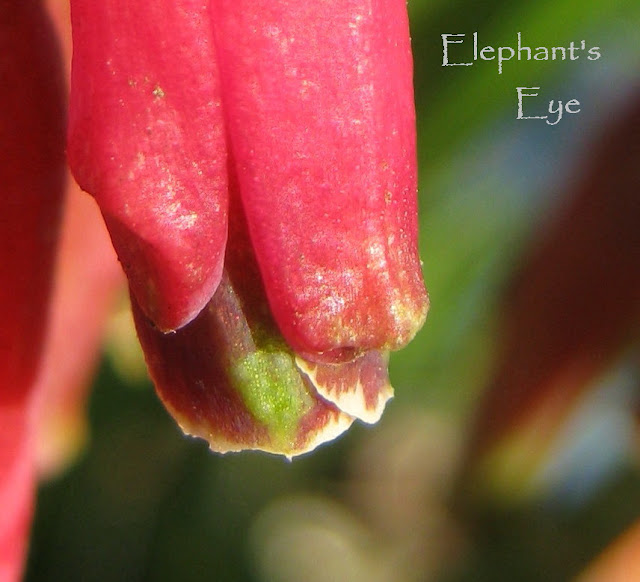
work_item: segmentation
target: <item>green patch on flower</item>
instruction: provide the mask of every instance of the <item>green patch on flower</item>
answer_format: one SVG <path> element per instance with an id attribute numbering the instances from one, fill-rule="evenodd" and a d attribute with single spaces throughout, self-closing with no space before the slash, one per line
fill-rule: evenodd
<path id="1" fill-rule="evenodd" d="M 303 383 L 292 356 L 282 351 L 265 351 L 261 350 L 248 354 L 231 367 L 231 379 L 235 387 L 240 393 L 247 408 L 258 421 L 266 425 L 274 442 L 294 439 L 300 419 L 312 407 L 312 401 Z"/>

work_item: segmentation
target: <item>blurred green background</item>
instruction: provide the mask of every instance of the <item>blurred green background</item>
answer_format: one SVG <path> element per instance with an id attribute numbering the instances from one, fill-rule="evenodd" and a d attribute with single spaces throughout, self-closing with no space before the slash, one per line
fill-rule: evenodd
<path id="1" fill-rule="evenodd" d="M 565 581 L 577 573 L 611 538 L 640 515 L 640 483 L 633 459 L 633 428 L 620 414 L 597 426 L 611 438 L 599 441 L 600 455 L 583 455 L 579 445 L 565 447 L 548 465 L 548 475 L 538 494 L 515 506 L 492 502 L 457 511 L 450 500 L 470 412 L 487 378 L 495 343 L 496 314 L 503 288 L 529 238 L 558 202 L 565 182 L 579 171 L 584 145 L 640 84 L 640 4 L 635 0 L 542 0 L 525 2 L 410 0 L 420 165 L 421 252 L 432 305 L 426 326 L 408 348 L 392 356 L 391 377 L 397 393 L 379 425 L 355 427 L 339 440 L 291 463 L 262 454 L 212 455 L 202 442 L 184 438 L 155 396 L 148 381 L 127 380 L 105 355 L 90 401 L 91 439 L 83 458 L 63 476 L 41 486 L 26 580 L 33 581 L 195 581 L 262 582 Z M 481 46 L 515 46 L 518 31 L 529 46 L 568 46 L 570 41 L 601 47 L 600 60 L 506 62 L 501 76 L 493 60 L 468 67 L 442 67 L 442 33 L 466 33 L 468 43 L 477 30 Z M 579 99 L 582 110 L 551 127 L 539 120 L 517 120 L 516 86 L 541 87 L 539 99 L 529 101 L 539 116 L 550 99 Z M 637 368 L 622 384 L 638 383 Z"/>

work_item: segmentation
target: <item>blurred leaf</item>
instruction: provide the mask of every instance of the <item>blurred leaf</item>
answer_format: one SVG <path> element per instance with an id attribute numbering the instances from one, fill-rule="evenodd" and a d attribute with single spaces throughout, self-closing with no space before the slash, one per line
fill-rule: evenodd
<path id="1" fill-rule="evenodd" d="M 580 173 L 554 220 L 540 232 L 530 252 L 525 256 L 502 308 L 503 334 L 500 353 L 488 389 L 477 412 L 468 458 L 473 467 L 481 465 L 490 480 L 498 473 L 516 489 L 521 487 L 553 441 L 561 424 L 583 391 L 602 373 L 634 338 L 640 319 L 640 200 L 637 189 L 640 182 L 640 98 L 636 99 L 596 143 L 580 169 Z"/>

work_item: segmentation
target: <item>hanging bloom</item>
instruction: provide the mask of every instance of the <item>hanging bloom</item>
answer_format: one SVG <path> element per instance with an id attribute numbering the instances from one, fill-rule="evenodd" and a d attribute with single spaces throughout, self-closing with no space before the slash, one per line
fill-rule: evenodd
<path id="1" fill-rule="evenodd" d="M 73 0 L 71 13 L 74 39 L 68 154 L 77 181 L 97 199 L 129 282 L 137 328 L 159 395 L 186 431 L 206 438 L 214 450 L 263 449 L 291 456 L 305 451 L 343 431 L 356 417 L 375 423 L 392 393 L 386 372 L 387 352 L 407 344 L 422 324 L 428 307 L 417 252 L 415 121 L 412 88 L 412 66 L 405 1 L 371 3 L 358 0 L 304 4 L 287 0 L 142 2 Z"/>
<path id="2" fill-rule="evenodd" d="M 203 5 L 192 0 L 156 3 L 73 0 L 74 49 L 68 154 L 80 184 L 97 199 L 130 285 L 137 328 L 160 396 L 185 429 L 208 439 L 215 450 L 262 449 L 291 456 L 310 449 L 346 429 L 356 416 L 370 423 L 378 419 L 391 392 L 387 374 L 387 352 L 406 343 L 422 324 L 428 306 L 416 250 L 415 143 L 410 51 L 404 2 L 395 1 L 372 7 L 351 0 L 336 7 L 326 1 L 305 9 L 292 2 Z M 64 151 L 65 99 L 64 64 L 40 1 L 9 3 L 0 15 L 0 72 L 6 86 L 0 98 L 2 261 L 1 300 L 7 306 L 0 339 L 0 418 L 0 500 L 6 510 L 0 523 L 0 579 L 19 579 L 30 515 L 35 473 L 50 474 L 63 465 L 79 444 L 83 425 L 76 420 L 82 392 L 100 338 L 99 329 L 118 278 L 94 213 L 70 183 L 59 258 L 55 259 L 66 178 Z M 56 24 L 65 37 L 64 3 L 51 0 Z"/>
<path id="3" fill-rule="evenodd" d="M 373 6 L 356 0 L 303 7 L 293 2 L 164 1 L 157 3 L 72 0 L 74 51 L 67 154 L 80 185 L 96 198 L 129 283 L 136 325 L 159 394 L 185 430 L 207 439 L 215 450 L 263 449 L 292 457 L 342 432 L 356 417 L 375 423 L 392 393 L 387 374 L 387 353 L 409 341 L 425 319 L 427 304 L 416 247 L 416 162 L 409 37 L 405 3 L 396 0 Z M 0 73 L 6 85 L 0 99 L 0 144 L 2 303 L 15 307 L 6 311 L 0 338 L 0 419 L 0 501 L 7 510 L 0 521 L 0 580 L 19 579 L 36 473 L 49 474 L 64 464 L 81 441 L 82 424 L 76 422 L 84 385 L 100 339 L 99 328 L 119 279 L 92 210 L 70 183 L 62 222 L 65 185 L 65 67 L 40 0 L 6 4 L 0 16 Z M 65 29 L 61 2 L 50 0 L 58 28 Z M 65 232 L 58 246 L 59 226 Z"/>
<path id="4" fill-rule="evenodd" d="M 416 248 L 416 162 L 409 37 L 405 3 L 397 0 L 373 6 L 359 1 L 302 6 L 292 2 L 140 2 L 72 0 L 74 47 L 68 154 L 79 183 L 96 198 L 129 281 L 137 329 L 160 396 L 185 430 L 207 439 L 215 450 L 261 449 L 293 456 L 339 434 L 357 418 L 375 423 L 392 393 L 387 374 L 387 352 L 408 342 L 425 319 L 427 304 Z M 0 500 L 7 511 L 0 522 L 0 579 L 19 578 L 36 472 L 55 472 L 79 445 L 83 427 L 76 420 L 87 373 L 100 338 L 99 327 L 118 279 L 91 210 L 70 186 L 59 261 L 55 257 L 66 176 L 64 152 L 65 98 L 64 65 L 40 1 L 28 0 L 7 5 L 0 16 L 1 72 L 6 86 L 0 98 L 2 258 L 0 297 L 7 309 L 0 339 L 1 392 Z M 52 0 L 59 29 L 61 3 Z"/>

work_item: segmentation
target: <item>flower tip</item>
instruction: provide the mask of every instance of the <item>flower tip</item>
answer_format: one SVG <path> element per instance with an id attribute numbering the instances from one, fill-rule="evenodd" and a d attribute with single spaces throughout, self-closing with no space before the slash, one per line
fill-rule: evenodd
<path id="1" fill-rule="evenodd" d="M 190 427 L 179 423 L 182 430 L 191 436 L 202 438 L 207 441 L 212 452 L 222 454 L 241 452 L 248 450 L 253 450 L 284 457 L 289 463 L 295 458 L 310 453 L 320 446 L 336 439 L 350 428 L 355 419 L 331 406 L 327 406 L 323 404 L 307 414 L 306 418 L 301 422 L 297 436 L 291 441 L 276 440 L 248 446 L 237 441 L 214 437 L 210 434 L 204 434 L 196 427 Z"/>
<path id="2" fill-rule="evenodd" d="M 256 320 L 254 310 L 244 311 L 248 307 L 242 286 L 235 286 L 226 274 L 211 302 L 192 323 L 172 334 L 162 334 L 144 318 L 134 298 L 132 302 L 137 331 L 145 352 L 148 366 L 159 396 L 185 433 L 205 439 L 212 450 L 221 453 L 245 450 L 260 450 L 289 458 L 309 452 L 321 444 L 337 437 L 351 425 L 356 417 L 368 422 L 376 422 L 392 393 L 387 374 L 387 354 L 372 351 L 346 363 L 324 364 L 306 362 L 291 351 L 269 319 Z"/>
<path id="3" fill-rule="evenodd" d="M 350 362 L 339 364 L 333 364 L 313 362 L 308 361 L 298 356 L 295 361 L 299 369 L 306 375 L 321 397 L 336 405 L 339 409 L 349 415 L 369 424 L 374 424 L 379 421 L 387 403 L 393 396 L 393 388 L 389 382 L 387 370 L 388 360 L 388 353 L 374 351 L 366 353 Z"/>
<path id="4" fill-rule="evenodd" d="M 344 363 L 352 361 L 369 352 L 387 352 L 400 350 L 410 343 L 425 323 L 429 307 L 429 297 L 421 277 L 411 288 L 393 289 L 375 299 L 376 291 L 355 301 L 344 301 L 344 308 L 338 311 L 331 305 L 341 302 L 340 294 L 320 298 L 318 308 L 294 309 L 293 315 L 276 305 L 275 314 L 283 334 L 295 351 L 310 362 L 331 363 Z"/>
<path id="5" fill-rule="evenodd" d="M 380 349 L 391 351 L 396 351 L 405 347 L 412 341 L 424 325 L 427 317 L 430 305 L 430 299 L 424 283 L 421 276 L 413 288 L 412 294 L 393 303 L 391 309 L 392 332 L 390 335 L 390 340 L 386 346 L 382 346 Z"/>
<path id="6" fill-rule="evenodd" d="M 205 249 L 209 257 L 199 256 L 193 249 L 194 239 L 202 238 L 200 234 L 194 234 L 193 238 L 180 240 L 179 236 L 174 237 L 170 244 L 159 240 L 151 242 L 140 237 L 139 233 L 134 232 L 120 221 L 105 214 L 105 220 L 122 266 L 127 276 L 131 292 L 141 310 L 157 329 L 165 333 L 172 332 L 185 326 L 199 314 L 214 294 L 222 276 L 224 249 L 224 241 L 220 242 L 217 248 Z"/>

